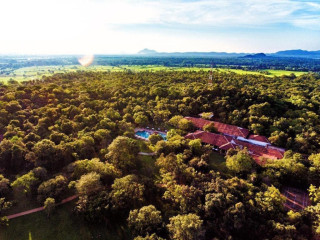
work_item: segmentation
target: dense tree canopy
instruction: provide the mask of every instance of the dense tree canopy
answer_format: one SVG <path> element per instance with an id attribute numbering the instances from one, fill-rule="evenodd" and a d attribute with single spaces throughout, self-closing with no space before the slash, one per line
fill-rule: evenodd
<path id="1" fill-rule="evenodd" d="M 23 197 L 31 201 L 38 199 L 41 203 L 45 202 L 48 210 L 53 208 L 53 199 L 57 202 L 65 197 L 78 194 L 79 198 L 75 204 L 75 213 L 85 221 L 113 226 L 112 224 L 124 224 L 132 239 L 262 239 L 312 239 L 320 236 L 319 188 L 320 184 L 320 117 L 320 77 L 312 73 L 298 77 L 292 76 L 272 77 L 245 75 L 214 71 L 212 86 L 207 86 L 208 72 L 183 71 L 135 72 L 124 71 L 120 72 L 78 72 L 45 77 L 40 81 L 32 81 L 19 84 L 0 85 L 0 216 L 6 215 L 5 209 L 15 200 L 16 193 L 23 193 Z M 267 159 L 265 166 L 258 166 L 245 149 L 229 151 L 224 162 L 220 153 L 214 153 L 211 146 L 203 145 L 200 140 L 184 138 L 186 134 L 197 129 L 184 116 L 197 116 L 202 112 L 213 114 L 215 120 L 247 128 L 253 133 L 266 135 L 273 144 L 288 150 L 280 161 Z M 286 185 L 309 190 L 313 205 L 300 212 L 293 212 L 283 207 L 284 200 L 281 193 Z M 167 130 L 167 140 L 156 134 L 150 136 L 149 141 L 144 143 L 134 138 L 136 126 Z M 154 152 L 154 156 L 138 155 L 146 150 Z M 215 131 L 215 126 L 205 126 L 206 131 Z M 217 155 L 221 158 L 217 164 Z"/>

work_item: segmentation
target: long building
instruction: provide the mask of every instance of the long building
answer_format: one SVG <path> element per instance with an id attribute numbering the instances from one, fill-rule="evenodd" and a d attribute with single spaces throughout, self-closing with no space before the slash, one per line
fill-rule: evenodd
<path id="1" fill-rule="evenodd" d="M 239 149 L 247 148 L 250 155 L 258 164 L 263 165 L 267 159 L 282 159 L 284 155 L 285 149 L 273 146 L 268 140 L 265 136 L 250 134 L 250 131 L 248 129 L 242 128 L 232 125 L 222 123 L 214 121 L 205 120 L 200 118 L 186 117 L 186 119 L 190 120 L 199 130 L 193 133 L 190 133 L 184 137 L 191 139 L 201 139 L 202 142 L 212 145 L 214 149 L 223 152 L 225 152 L 231 149 L 241 148 Z M 215 133 L 206 132 L 202 130 L 204 126 L 213 122 L 219 134 Z"/>
<path id="2" fill-rule="evenodd" d="M 214 125 L 218 132 L 222 133 L 226 135 L 234 136 L 238 136 L 246 138 L 249 134 L 250 133 L 248 129 L 243 128 L 232 125 L 222 123 L 214 121 L 211 121 L 200 118 L 189 117 L 185 117 L 185 119 L 190 120 L 194 125 L 196 127 L 200 129 L 203 129 L 204 126 L 211 123 L 214 123 Z"/>

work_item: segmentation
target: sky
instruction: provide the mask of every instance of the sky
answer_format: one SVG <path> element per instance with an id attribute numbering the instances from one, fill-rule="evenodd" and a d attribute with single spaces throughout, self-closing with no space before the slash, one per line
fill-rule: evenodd
<path id="1" fill-rule="evenodd" d="M 212 51 L 221 52 L 240 52 L 253 53 L 262 52 L 269 53 L 287 49 L 320 50 L 320 0 L 166 0 L 160 1 L 146 0 L 5 0 L 0 0 L 0 30 L 0 54 L 128 54 L 135 53 L 144 48 L 153 49 L 160 52 Z"/>

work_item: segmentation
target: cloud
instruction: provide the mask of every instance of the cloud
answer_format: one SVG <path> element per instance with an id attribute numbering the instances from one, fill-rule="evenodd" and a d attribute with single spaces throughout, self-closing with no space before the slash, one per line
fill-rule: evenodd
<path id="1" fill-rule="evenodd" d="M 142 5 L 144 9 L 142 13 L 145 17 L 140 23 L 155 24 L 173 24 L 200 25 L 224 27 L 232 26 L 249 27 L 263 26 L 282 23 L 289 24 L 300 27 L 320 28 L 320 24 L 319 20 L 320 14 L 320 4 L 307 1 L 277 0 L 270 0 L 266 1 L 262 0 L 201 0 L 197 1 L 159 1 L 155 2 L 149 1 L 145 1 Z M 318 22 L 318 27 L 313 24 Z"/>
<path id="2" fill-rule="evenodd" d="M 211 50 L 250 51 L 255 43 L 254 51 L 259 48 L 272 49 L 272 44 L 276 45 L 282 43 L 281 47 L 308 46 L 319 49 L 320 13 L 320 1 L 304 0 L 160 0 L 38 0 L 11 0 L 1 2 L 0 27 L 3 35 L 0 39 L 0 53 L 7 52 L 26 53 L 88 53 L 97 52 L 102 53 L 133 52 L 145 47 L 165 51 L 202 50 Z"/>
<path id="3" fill-rule="evenodd" d="M 69 24 L 71 21 L 75 26 L 77 22 L 81 24 L 92 23 L 107 25 L 160 24 L 169 26 L 174 24 L 212 26 L 217 27 L 227 27 L 231 26 L 240 27 L 252 27 L 283 23 L 301 27 L 305 27 L 320 28 L 320 3 L 315 1 L 291 0 L 200 0 L 195 1 L 169 0 L 163 0 L 159 1 L 151 0 L 59 0 L 52 1 L 33 0 L 12 0 L 2 4 L 2 13 L 0 17 L 3 25 L 9 25 L 18 21 L 12 21 L 12 18 L 20 19 L 22 24 L 36 24 L 40 21 L 48 22 L 50 26 L 63 25 L 63 23 Z M 7 24 L 3 24 L 6 19 Z M 313 23 L 318 23 L 316 27 Z"/>

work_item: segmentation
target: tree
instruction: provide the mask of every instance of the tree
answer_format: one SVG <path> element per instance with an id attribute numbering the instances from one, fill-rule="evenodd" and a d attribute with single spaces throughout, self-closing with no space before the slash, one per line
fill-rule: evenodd
<path id="1" fill-rule="evenodd" d="M 41 167 L 36 167 L 38 168 L 35 168 L 31 171 L 33 172 L 35 177 L 42 181 L 46 179 L 47 179 L 47 170 L 45 168 Z"/>
<path id="2" fill-rule="evenodd" d="M 222 193 L 207 193 L 205 197 L 205 213 L 207 217 L 214 218 L 221 215 L 225 209 L 228 201 L 226 199 L 225 195 Z"/>
<path id="3" fill-rule="evenodd" d="M 0 196 L 6 194 L 8 192 L 9 188 L 9 180 L 6 178 L 1 174 L 0 175 Z"/>
<path id="4" fill-rule="evenodd" d="M 320 154 L 313 154 L 309 156 L 308 160 L 310 161 L 311 165 L 309 169 L 310 175 L 309 173 L 309 177 L 312 183 L 319 185 L 320 183 Z"/>
<path id="5" fill-rule="evenodd" d="M 136 114 L 135 113 L 133 117 L 136 124 L 143 126 L 146 126 L 147 125 L 149 120 L 148 121 L 148 117 L 141 112 L 140 112 Z"/>
<path id="6" fill-rule="evenodd" d="M 191 150 L 195 153 L 200 153 L 201 151 L 202 143 L 201 139 L 193 139 L 195 140 L 190 140 L 189 144 L 188 144 L 191 148 Z"/>
<path id="7" fill-rule="evenodd" d="M 6 199 L 4 198 L 0 198 L 0 215 L 1 215 L 1 213 L 5 210 L 9 209 L 12 206 L 11 202 L 6 201 Z M 8 226 L 8 220 L 6 216 L 1 217 L 1 216 L 0 217 L 0 225 L 3 225 Z"/>
<path id="8" fill-rule="evenodd" d="M 59 151 L 54 142 L 53 142 L 49 140 L 45 139 L 41 141 L 40 141 L 34 146 L 33 151 L 35 153 L 36 159 L 36 165 L 44 167 L 49 170 L 55 170 L 60 168 L 62 163 L 63 159 L 60 158 Z"/>
<path id="9" fill-rule="evenodd" d="M 177 116 L 174 116 L 168 121 L 170 125 L 175 126 L 173 127 L 178 128 L 178 125 L 181 119 L 182 121 L 183 117 L 184 116 L 179 115 L 175 115 Z"/>
<path id="10" fill-rule="evenodd" d="M 111 184 L 114 179 L 121 176 L 121 171 L 118 169 L 112 164 L 105 162 L 106 163 L 101 162 L 99 158 L 94 158 L 90 160 L 86 159 L 77 161 L 71 164 L 71 168 L 73 168 L 73 172 L 72 177 L 78 180 L 81 176 L 90 172 L 95 172 L 99 174 L 101 178 L 101 179 L 104 183 Z"/>
<path id="11" fill-rule="evenodd" d="M 94 139 L 91 136 L 85 135 L 75 142 L 76 144 L 76 152 L 77 152 L 80 159 L 92 158 L 95 154 L 95 143 Z"/>
<path id="12" fill-rule="evenodd" d="M 319 203 L 320 201 L 320 187 L 317 187 L 311 184 L 308 190 L 310 199 L 313 203 Z"/>
<path id="13" fill-rule="evenodd" d="M 144 199 L 144 195 L 145 187 L 143 184 L 139 183 L 138 178 L 136 175 L 127 175 L 126 177 L 120 178 L 115 179 L 114 184 L 112 184 L 112 189 L 111 194 L 112 202 L 116 208 L 121 209 L 126 209 L 135 208 L 139 206 L 143 203 Z"/>
<path id="14" fill-rule="evenodd" d="M 244 172 L 250 172 L 254 165 L 254 161 L 250 156 L 247 150 L 245 149 L 243 150 L 239 150 L 235 155 L 226 157 L 226 165 L 228 168 L 229 169 L 237 173 Z"/>
<path id="15" fill-rule="evenodd" d="M 55 208 L 55 199 L 53 198 L 47 198 L 44 203 L 44 207 L 45 211 L 46 212 L 48 217 L 50 217 L 50 216 L 54 210 Z"/>
<path id="16" fill-rule="evenodd" d="M 209 123 L 205 125 L 204 124 L 203 130 L 209 132 L 213 133 L 217 133 L 218 131 L 213 122 Z"/>
<path id="17" fill-rule="evenodd" d="M 305 209 L 311 219 L 312 226 L 314 234 L 313 238 L 314 237 L 316 237 L 320 236 L 320 205 L 319 203 L 314 206 L 309 206 L 309 207 Z"/>
<path id="18" fill-rule="evenodd" d="M 303 156 L 301 154 L 295 153 L 291 151 L 286 151 L 283 158 L 279 160 L 271 161 L 265 165 L 268 178 L 276 182 L 276 181 L 286 183 L 296 184 L 303 185 L 307 184 L 307 180 L 308 175 L 307 173 L 307 169 L 304 164 L 305 161 Z M 310 177 L 311 178 L 312 174 Z M 312 178 L 315 179 L 317 178 Z"/>
<path id="19" fill-rule="evenodd" d="M 97 145 L 101 148 L 106 148 L 111 141 L 110 131 L 106 129 L 98 129 L 94 134 L 94 138 L 96 145 Z"/>
<path id="20" fill-rule="evenodd" d="M 190 213 L 190 214 L 183 215 L 179 215 L 170 218 L 170 222 L 167 226 L 169 231 L 172 238 L 172 239 L 183 240 L 193 240 L 202 239 L 203 233 L 203 225 L 202 227 L 203 222 L 200 218 L 200 217 L 195 214 Z"/>
<path id="21" fill-rule="evenodd" d="M 166 240 L 158 236 L 154 233 L 155 234 L 144 236 L 146 237 L 138 236 L 133 239 L 135 240 Z"/>
<path id="22" fill-rule="evenodd" d="M 139 209 L 132 210 L 130 211 L 128 219 L 127 219 L 129 227 L 130 227 L 135 235 L 139 235 L 143 236 L 158 232 L 160 229 L 162 225 L 162 219 L 161 212 L 156 209 L 153 205 L 149 205 L 143 207 Z"/>
<path id="23" fill-rule="evenodd" d="M 171 153 L 170 154 L 166 156 L 163 154 L 161 154 L 159 158 L 156 160 L 156 164 L 159 168 L 160 166 L 161 171 L 165 172 L 169 172 L 176 173 L 176 176 L 179 172 L 179 168 L 182 164 L 183 166 L 183 161 L 181 157 L 179 159 L 176 154 Z"/>
<path id="24" fill-rule="evenodd" d="M 169 184 L 168 190 L 164 193 L 163 198 L 171 201 L 179 207 L 182 213 L 192 212 L 196 212 L 200 211 L 201 207 L 201 199 L 202 191 L 197 188 L 193 186 L 174 184 L 170 185 Z"/>
<path id="25" fill-rule="evenodd" d="M 264 212 L 268 212 L 272 214 L 276 214 L 283 210 L 284 203 L 285 201 L 285 197 L 281 195 L 280 191 L 275 187 L 271 186 L 272 187 L 268 187 L 266 191 L 262 192 L 258 192 L 255 199 L 258 205 L 261 209 Z"/>
<path id="26" fill-rule="evenodd" d="M 30 171 L 30 172 L 17 178 L 11 185 L 13 188 L 17 188 L 22 190 L 24 193 L 28 194 L 32 191 L 33 191 L 36 185 L 38 184 L 39 180 L 39 179 L 35 177 L 35 175 L 33 171 Z"/>
<path id="27" fill-rule="evenodd" d="M 185 131 L 192 131 L 194 127 L 193 128 L 193 123 L 191 121 L 184 118 L 180 120 L 178 124 L 178 128 Z"/>
<path id="28" fill-rule="evenodd" d="M 126 137 L 125 137 L 120 136 L 113 140 L 113 142 L 109 145 L 108 149 L 108 153 L 106 156 L 107 159 L 119 169 L 128 172 L 130 169 L 135 168 L 138 161 L 138 157 L 137 157 L 139 150 L 140 150 L 136 140 Z"/>
<path id="29" fill-rule="evenodd" d="M 163 140 L 162 136 L 158 134 L 151 134 L 148 139 L 149 139 L 150 143 L 153 145 L 154 145 L 159 141 Z"/>
<path id="30" fill-rule="evenodd" d="M 61 132 L 67 135 L 71 134 L 73 132 L 74 128 L 74 123 L 72 121 L 68 120 L 63 120 L 61 124 L 60 125 Z"/>
<path id="31" fill-rule="evenodd" d="M 212 112 L 203 112 L 202 114 L 201 112 L 201 117 L 204 119 L 210 120 L 212 118 L 213 114 Z"/>
<path id="32" fill-rule="evenodd" d="M 101 191 L 97 192 L 90 195 L 80 195 L 76 207 L 76 211 L 84 216 L 87 221 L 95 223 L 105 221 L 110 215 L 110 211 L 111 201 L 109 192 L 105 191 Z"/>
<path id="33" fill-rule="evenodd" d="M 254 104 L 249 107 L 249 114 L 252 115 L 261 117 L 262 116 L 266 113 L 273 113 L 273 109 L 271 107 L 270 103 L 266 102 L 259 104 Z"/>
<path id="34" fill-rule="evenodd" d="M 81 176 L 81 178 L 77 181 L 75 186 L 79 194 L 84 195 L 89 195 L 98 191 L 102 188 L 102 186 L 100 180 L 100 175 L 95 172 L 91 172 L 87 174 Z"/>
<path id="35" fill-rule="evenodd" d="M 0 144 L 0 168 L 3 168 L 7 170 L 11 170 L 13 172 L 17 173 L 26 166 L 25 156 L 27 151 L 25 144 L 20 140 L 22 139 L 15 136 L 10 140 L 4 139 L 3 139 Z"/>
<path id="36" fill-rule="evenodd" d="M 42 183 L 41 184 L 38 188 L 38 201 L 42 202 L 43 201 L 48 198 L 53 198 L 61 200 L 64 193 L 66 192 L 68 184 L 67 180 L 64 176 L 60 175 L 56 176 L 56 177 Z"/>
<path id="37" fill-rule="evenodd" d="M 18 101 L 9 101 L 11 102 L 7 103 L 6 110 L 7 111 L 10 113 L 12 113 L 12 114 L 22 109 L 22 108 Z"/>

